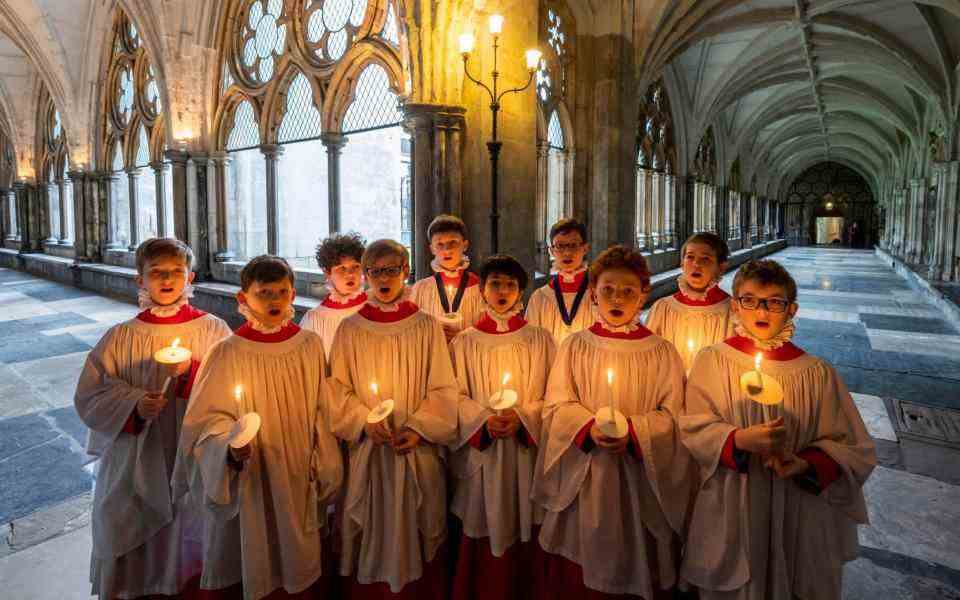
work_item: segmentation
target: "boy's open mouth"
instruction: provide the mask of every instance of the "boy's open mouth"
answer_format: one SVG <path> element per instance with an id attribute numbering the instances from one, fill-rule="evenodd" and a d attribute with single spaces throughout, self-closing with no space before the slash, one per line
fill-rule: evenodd
<path id="1" fill-rule="evenodd" d="M 755 326 L 762 329 L 766 329 L 766 328 L 770 327 L 770 323 L 766 321 L 759 320 L 755 322 Z"/>
<path id="2" fill-rule="evenodd" d="M 277 308 L 272 308 L 268 311 L 271 316 L 276 317 L 281 315 L 282 313 L 281 309 Z"/>
<path id="3" fill-rule="evenodd" d="M 507 304 L 507 299 L 505 298 L 501 298 L 497 300 L 497 304 L 501 306 L 503 306 Z"/>
<path id="4" fill-rule="evenodd" d="M 161 293 L 168 294 L 168 293 L 172 293 L 174 292 L 174 288 L 170 287 L 165 287 L 167 288 L 161 288 Z"/>
<path id="5" fill-rule="evenodd" d="M 390 287 L 380 287 L 379 290 L 380 293 L 385 295 L 390 293 L 391 290 Z"/>
<path id="6" fill-rule="evenodd" d="M 612 317 L 618 318 L 622 317 L 625 314 L 623 310 L 615 308 L 610 310 L 610 313 Z"/>

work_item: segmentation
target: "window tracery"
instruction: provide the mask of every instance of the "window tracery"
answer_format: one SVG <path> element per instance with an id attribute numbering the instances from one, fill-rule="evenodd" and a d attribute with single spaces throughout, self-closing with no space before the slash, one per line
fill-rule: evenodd
<path id="1" fill-rule="evenodd" d="M 673 248 L 675 244 L 676 185 L 673 177 L 676 152 L 673 139 L 672 119 L 669 101 L 661 79 L 649 87 L 641 99 L 638 123 L 636 165 L 636 243 L 641 250 L 654 251 Z"/>

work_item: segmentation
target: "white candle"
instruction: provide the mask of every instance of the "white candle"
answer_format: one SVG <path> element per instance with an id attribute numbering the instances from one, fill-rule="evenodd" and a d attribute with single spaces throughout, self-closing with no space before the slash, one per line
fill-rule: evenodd
<path id="1" fill-rule="evenodd" d="M 235 385 L 234 396 L 235 400 L 237 404 L 238 410 L 238 415 L 242 417 L 244 413 L 243 404 L 243 389 L 242 385 Z"/>
<path id="2" fill-rule="evenodd" d="M 192 354 L 189 349 L 180 347 L 180 337 L 174 339 L 169 347 L 162 348 L 154 354 L 154 359 L 161 364 L 179 364 L 191 359 Z"/>
<path id="3" fill-rule="evenodd" d="M 763 389 L 763 381 L 762 374 L 760 370 L 761 363 L 762 359 L 762 353 L 758 352 L 755 357 L 754 363 L 755 365 L 755 370 L 757 378 L 757 382 L 759 387 L 762 392 Z"/>
<path id="4" fill-rule="evenodd" d="M 618 410 L 617 401 L 616 395 L 613 390 L 614 370 L 611 368 L 607 368 L 607 381 L 609 389 L 611 401 L 611 422 L 615 422 L 615 414 Z"/>
<path id="5" fill-rule="evenodd" d="M 452 285 L 448 285 L 446 288 L 446 295 L 452 311 L 452 303 L 453 303 L 456 291 Z"/>

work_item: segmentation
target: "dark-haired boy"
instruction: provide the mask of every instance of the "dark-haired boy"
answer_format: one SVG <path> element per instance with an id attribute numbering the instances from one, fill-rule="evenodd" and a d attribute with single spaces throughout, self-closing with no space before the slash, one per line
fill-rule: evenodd
<path id="1" fill-rule="evenodd" d="M 199 540 L 190 540 L 190 523 L 198 518 L 181 486 L 171 495 L 177 476 L 174 469 L 178 437 L 196 369 L 216 342 L 230 335 L 230 328 L 220 319 L 190 306 L 193 252 L 185 243 L 174 239 L 156 238 L 142 242 L 136 253 L 141 314 L 110 329 L 88 356 L 76 388 L 75 409 L 89 429 L 87 452 L 100 459 L 93 506 L 93 548 L 91 571 L 92 593 L 106 599 L 179 594 L 190 578 L 200 574 Z M 192 360 L 164 367 L 153 360 L 154 353 L 179 338 L 181 347 L 192 351 Z M 168 376 L 173 384 L 162 388 Z"/>
<path id="2" fill-rule="evenodd" d="M 701 349 L 723 341 L 733 334 L 734 327 L 730 296 L 719 287 L 729 259 L 729 250 L 725 241 L 717 234 L 710 232 L 703 232 L 692 235 L 681 248 L 682 273 L 677 282 L 679 290 L 671 296 L 657 300 L 646 319 L 646 325 L 650 330 L 673 344 L 683 360 L 685 370 L 689 371 L 696 355 Z"/>
<path id="3" fill-rule="evenodd" d="M 774 260 L 757 260 L 742 266 L 734 279 L 734 309 L 740 321 L 734 337 L 699 352 L 687 381 L 685 414 L 680 418 L 681 439 L 700 466 L 701 483 L 691 516 L 681 575 L 699 588 L 704 600 L 744 600 L 810 598 L 840 600 L 843 564 L 857 557 L 857 525 L 868 522 L 862 487 L 876 463 L 875 448 L 850 395 L 836 371 L 823 360 L 805 353 L 790 341 L 794 328 L 792 320 L 798 309 L 796 283 L 787 271 Z M 783 389 L 781 402 L 771 405 L 757 403 L 741 390 L 742 375 L 757 370 L 756 357 L 762 356 L 761 375 Z"/>
<path id="4" fill-rule="evenodd" d="M 478 276 L 467 269 L 471 263 L 466 253 L 469 248 L 466 224 L 459 218 L 452 215 L 439 215 L 428 226 L 427 236 L 430 242 L 430 250 L 434 257 L 431 263 L 433 275 L 422 279 L 413 285 L 411 299 L 421 310 L 438 319 L 442 325 L 448 342 L 460 331 L 473 325 L 483 312 Z"/>
<path id="5" fill-rule="evenodd" d="M 586 225 L 574 219 L 561 219 L 550 228 L 550 252 L 553 259 L 553 268 L 548 284 L 536 290 L 531 296 L 526 313 L 526 319 L 530 324 L 544 328 L 551 333 L 558 345 L 569 335 L 590 327 L 595 322 L 595 314 L 588 293 L 590 283 L 585 258 L 589 251 Z"/>
<path id="6" fill-rule="evenodd" d="M 330 352 L 335 334 L 343 320 L 357 312 L 367 300 L 367 296 L 363 289 L 363 281 L 361 261 L 364 250 L 364 240 L 356 233 L 334 235 L 323 240 L 317 247 L 316 258 L 325 275 L 328 294 L 320 304 L 306 313 L 300 323 L 301 327 L 318 334 L 322 339 L 328 365 Z"/>
<path id="7" fill-rule="evenodd" d="M 531 597 L 533 577 L 530 567 L 536 546 L 533 538 L 544 512 L 530 500 L 533 472 L 540 443 L 540 415 L 549 371 L 555 354 L 554 340 L 547 330 L 529 324 L 522 318 L 522 295 L 529 277 L 515 258 L 497 254 L 486 259 L 479 277 L 486 310 L 475 326 L 458 335 L 450 345 L 460 391 L 459 414 L 459 436 L 451 458 L 452 471 L 457 480 L 451 511 L 464 523 L 454 582 L 453 597 L 462 600 L 489 598 L 519 600 Z M 516 406 L 499 411 L 491 406 L 490 399 L 503 389 L 517 393 Z"/>
<path id="8" fill-rule="evenodd" d="M 263 255 L 250 261 L 241 272 L 241 290 L 237 295 L 240 311 L 248 321 L 231 336 L 216 346 L 200 372 L 183 425 L 182 454 L 192 466 L 207 505 L 219 520 L 212 526 L 239 527 L 239 539 L 207 549 L 203 587 L 219 589 L 241 586 L 245 599 L 256 600 L 281 589 L 288 595 L 321 589 L 321 531 L 325 526 L 326 504 L 334 500 L 342 478 L 342 457 L 326 421 L 325 370 L 321 337 L 293 325 L 294 273 L 284 258 Z M 255 439 L 241 448 L 231 447 L 231 431 L 241 414 L 258 413 L 262 423 Z M 228 531 L 213 538 L 230 539 Z"/>

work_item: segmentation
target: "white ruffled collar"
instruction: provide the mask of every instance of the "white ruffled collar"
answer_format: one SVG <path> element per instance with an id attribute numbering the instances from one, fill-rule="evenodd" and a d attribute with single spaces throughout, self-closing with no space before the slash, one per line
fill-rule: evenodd
<path id="1" fill-rule="evenodd" d="M 411 297 L 411 288 L 405 284 L 402 291 L 394 301 L 386 303 L 379 301 L 374 294 L 368 294 L 367 302 L 366 303 L 384 312 L 396 312 L 400 310 L 400 305 Z"/>
<path id="2" fill-rule="evenodd" d="M 183 292 L 178 300 L 168 305 L 161 305 L 155 302 L 146 288 L 141 287 L 138 292 L 138 303 L 141 310 L 149 310 L 152 315 L 162 318 L 167 318 L 176 315 L 184 305 L 188 304 L 190 299 L 194 297 L 194 288 L 192 284 L 188 282 L 184 287 Z"/>
<path id="3" fill-rule="evenodd" d="M 637 315 L 629 322 L 621 326 L 616 326 L 609 323 L 598 309 L 597 314 L 598 316 L 597 321 L 603 329 L 612 333 L 630 334 L 640 329 L 641 325 L 641 315 L 642 311 L 638 311 Z"/>
<path id="4" fill-rule="evenodd" d="M 504 313 L 498 313 L 487 304 L 485 311 L 486 315 L 496 324 L 496 331 L 499 333 L 505 333 L 510 331 L 509 321 L 523 312 L 524 306 L 522 300 L 518 300 L 513 307 Z"/>
<path id="5" fill-rule="evenodd" d="M 264 324 L 247 304 L 238 302 L 238 311 L 247 321 L 255 331 L 265 334 L 277 333 L 289 325 L 295 315 L 295 311 L 292 305 L 287 306 L 287 313 L 279 325 L 275 326 L 271 326 Z"/>
<path id="6" fill-rule="evenodd" d="M 791 318 L 780 332 L 774 337 L 768 340 L 761 340 L 753 335 L 738 321 L 735 323 L 735 333 L 739 336 L 749 339 L 754 344 L 756 348 L 762 351 L 774 350 L 779 348 L 785 344 L 790 342 L 795 332 L 796 326 L 792 318 Z"/>
<path id="7" fill-rule="evenodd" d="M 571 271 L 562 270 L 557 267 L 556 261 L 554 261 L 552 267 L 551 274 L 559 275 L 562 282 L 569 283 L 576 281 L 577 277 L 588 269 L 587 265 L 583 264 L 575 270 Z"/>
<path id="8" fill-rule="evenodd" d="M 453 278 L 457 277 L 470 266 L 471 262 L 467 255 L 463 255 L 461 261 L 460 265 L 453 270 L 449 270 L 442 266 L 436 256 L 430 263 L 431 268 L 434 272 L 439 273 L 448 277 Z"/>
<path id="9" fill-rule="evenodd" d="M 698 291 L 692 288 L 686 280 L 684 275 L 682 273 L 677 280 L 679 291 L 682 295 L 692 300 L 701 301 L 706 300 L 711 290 L 719 284 L 719 280 L 712 280 L 703 291 Z"/>
<path id="10" fill-rule="evenodd" d="M 365 292 L 362 285 L 354 293 L 345 295 L 340 293 L 336 288 L 332 282 L 328 280 L 325 284 L 325 286 L 328 292 L 327 298 L 339 304 L 345 304 L 351 302 Z"/>

